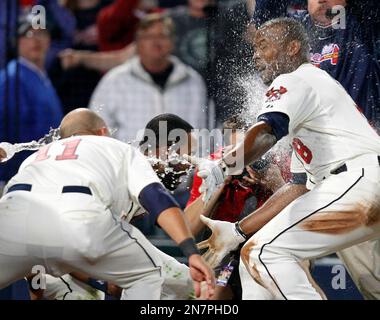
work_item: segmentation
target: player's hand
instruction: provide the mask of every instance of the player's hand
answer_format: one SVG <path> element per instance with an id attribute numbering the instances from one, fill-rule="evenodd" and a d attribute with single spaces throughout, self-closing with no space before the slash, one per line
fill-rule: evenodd
<path id="1" fill-rule="evenodd" d="M 9 160 L 15 155 L 16 151 L 15 145 L 13 145 L 7 142 L 1 142 L 0 145 L 0 162 L 5 162 Z"/>
<path id="2" fill-rule="evenodd" d="M 7 156 L 7 155 L 4 149 L 0 148 L 0 162 L 1 162 L 8 157 Z"/>
<path id="3" fill-rule="evenodd" d="M 212 233 L 208 239 L 198 243 L 198 249 L 208 249 L 203 255 L 203 257 L 210 267 L 214 268 L 219 265 L 222 260 L 229 252 L 237 249 L 240 243 L 244 242 L 246 239 L 237 231 L 234 223 L 224 221 L 214 220 L 208 218 L 200 214 L 200 219 L 211 229 Z"/>
<path id="4" fill-rule="evenodd" d="M 114 284 L 108 282 L 107 285 L 107 294 L 108 294 L 118 299 L 120 299 L 122 292 L 122 288 Z"/>
<path id="5" fill-rule="evenodd" d="M 210 199 L 215 192 L 223 185 L 225 180 L 227 176 L 220 165 L 220 161 L 214 161 L 203 158 L 199 158 L 192 156 L 184 155 L 184 158 L 188 161 L 197 166 L 198 170 L 198 176 L 202 178 L 202 183 L 198 191 L 202 194 L 202 200 L 206 205 Z"/>
<path id="6" fill-rule="evenodd" d="M 207 286 L 207 290 L 202 292 L 202 296 L 207 299 L 210 299 L 214 295 L 215 285 L 215 280 L 214 273 L 211 269 L 205 262 L 203 258 L 198 254 L 194 254 L 189 257 L 189 262 L 190 274 L 193 280 L 194 286 L 195 295 L 197 298 L 201 296 L 201 287 L 202 283 L 206 282 Z"/>
<path id="7" fill-rule="evenodd" d="M 82 55 L 81 51 L 77 50 L 70 49 L 66 49 L 59 53 L 59 59 L 60 57 L 62 67 L 66 70 L 72 68 L 76 67 L 81 65 L 82 61 Z"/>

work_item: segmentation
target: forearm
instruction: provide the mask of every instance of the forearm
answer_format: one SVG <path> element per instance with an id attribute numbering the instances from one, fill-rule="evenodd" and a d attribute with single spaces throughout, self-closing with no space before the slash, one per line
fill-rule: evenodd
<path id="1" fill-rule="evenodd" d="M 185 239 L 193 237 L 187 222 L 184 218 L 182 213 L 179 208 L 174 207 L 165 210 L 157 217 L 157 222 L 164 230 L 177 244 L 181 243 Z"/>
<path id="2" fill-rule="evenodd" d="M 133 51 L 125 49 L 107 52 L 101 52 L 81 51 L 77 53 L 80 54 L 80 64 L 87 68 L 97 70 L 101 72 L 105 72 L 125 62 L 134 55 Z"/>
<path id="3" fill-rule="evenodd" d="M 190 227 L 191 233 L 195 236 L 201 231 L 204 226 L 200 219 L 200 215 L 202 214 L 208 217 L 209 213 L 210 212 L 204 211 L 204 204 L 200 196 L 199 198 L 192 203 L 187 207 L 186 207 L 184 211 Z"/>
<path id="4" fill-rule="evenodd" d="M 83 273 L 77 272 L 73 272 L 69 274 L 71 275 L 71 276 L 76 279 L 84 283 L 88 283 L 88 282 L 90 278 L 89 276 Z"/>
<path id="5" fill-rule="evenodd" d="M 267 123 L 263 122 L 259 122 L 248 130 L 245 136 L 244 141 L 235 148 L 225 155 L 224 160 L 227 165 L 230 166 L 241 164 L 248 165 L 258 159 L 268 151 L 276 142 L 276 138 L 272 134 L 271 127 Z"/>
<path id="6" fill-rule="evenodd" d="M 186 217 L 190 225 L 190 229 L 193 235 L 195 236 L 202 231 L 205 226 L 203 222 L 200 219 L 200 215 L 204 215 L 208 218 L 218 204 L 218 201 L 223 191 L 224 186 L 218 190 L 209 201 L 206 206 L 202 200 L 201 196 L 190 205 L 184 210 Z"/>
<path id="7" fill-rule="evenodd" d="M 288 205 L 293 201 L 308 191 L 304 185 L 290 184 L 286 184 L 281 188 L 261 207 L 242 220 L 241 220 L 239 224 L 243 232 L 248 235 L 255 233 L 261 229 L 265 225 L 278 214 Z"/>

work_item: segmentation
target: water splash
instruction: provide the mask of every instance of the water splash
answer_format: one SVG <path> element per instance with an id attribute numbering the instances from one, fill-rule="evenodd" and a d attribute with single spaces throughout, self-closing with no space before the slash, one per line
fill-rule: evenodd
<path id="1" fill-rule="evenodd" d="M 2 159 L 1 162 L 5 162 L 9 160 L 17 153 L 23 151 L 34 151 L 39 149 L 44 146 L 60 139 L 60 132 L 59 128 L 50 128 L 49 133 L 45 135 L 37 141 L 34 140 L 30 142 L 24 143 L 19 143 L 13 144 L 6 142 L 0 143 L 0 147 L 6 152 L 6 158 Z"/>
<path id="2" fill-rule="evenodd" d="M 245 94 L 241 109 L 237 111 L 242 121 L 249 127 L 255 123 L 258 115 L 263 106 L 265 94 L 267 88 L 258 76 L 254 74 L 236 79 L 236 86 L 240 87 L 244 90 Z M 273 163 L 281 163 L 287 160 L 291 151 L 290 141 L 288 137 L 284 137 L 273 146 L 264 157 L 269 159 Z"/>

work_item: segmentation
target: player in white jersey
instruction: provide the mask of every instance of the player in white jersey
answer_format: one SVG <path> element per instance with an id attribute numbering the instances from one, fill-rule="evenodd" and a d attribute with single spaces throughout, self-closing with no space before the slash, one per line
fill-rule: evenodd
<path id="1" fill-rule="evenodd" d="M 341 86 L 325 72 L 308 63 L 308 41 L 304 28 L 297 22 L 286 17 L 265 23 L 255 35 L 255 62 L 264 82 L 270 86 L 256 124 L 247 133 L 244 142 L 218 162 L 199 160 L 199 173 L 204 179 L 204 186 L 210 194 L 222 183 L 225 175 L 236 174 L 239 168 L 232 164 L 242 156 L 246 165 L 262 155 L 284 136 L 289 136 L 293 145 L 292 173 L 306 172 L 308 177 L 307 189 L 301 185 L 286 185 L 267 201 L 261 211 L 244 219 L 235 225 L 225 222 L 206 221 L 214 231 L 214 236 L 200 246 L 210 246 L 211 253 L 220 251 L 221 246 L 226 253 L 252 235 L 242 249 L 240 271 L 244 299 L 322 299 L 321 295 L 313 287 L 309 278 L 300 265 L 301 261 L 320 257 L 368 240 L 380 238 L 380 169 L 379 164 L 380 138 L 357 109 L 353 101 Z"/>
<path id="2" fill-rule="evenodd" d="M 189 259 L 190 273 L 194 281 L 196 295 L 200 295 L 200 282 L 206 279 L 212 296 L 214 283 L 211 270 L 206 266 L 195 248 L 193 239 L 174 199 L 169 195 L 144 157 L 139 151 L 126 144 L 105 136 L 108 131 L 103 120 L 89 110 L 79 110 L 67 115 L 62 122 L 61 127 L 63 135 L 73 137 L 54 142 L 44 147 L 24 161 L 18 172 L 5 187 L 5 194 L 0 200 L 0 267 L 2 271 L 0 275 L 0 287 L 4 287 L 30 273 L 34 265 L 43 265 L 49 274 L 57 276 L 75 271 L 84 273 L 93 278 L 109 281 L 126 290 L 125 299 L 159 299 L 163 280 L 161 259 L 150 243 L 138 230 L 128 223 L 119 221 L 121 211 L 128 220 L 140 212 L 141 207 L 156 217 L 157 221 L 181 248 Z M 89 117 L 85 122 L 79 117 Z"/>

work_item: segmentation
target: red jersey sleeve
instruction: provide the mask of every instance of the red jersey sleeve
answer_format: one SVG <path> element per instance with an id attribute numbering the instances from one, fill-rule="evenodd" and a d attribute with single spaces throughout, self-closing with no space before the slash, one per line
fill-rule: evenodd
<path id="1" fill-rule="evenodd" d="M 201 178 L 197 175 L 198 171 L 197 169 L 194 174 L 194 177 L 191 191 L 190 192 L 190 197 L 186 205 L 187 208 L 191 203 L 192 203 L 201 195 L 199 191 L 199 189 L 202 183 L 202 178 Z"/>

